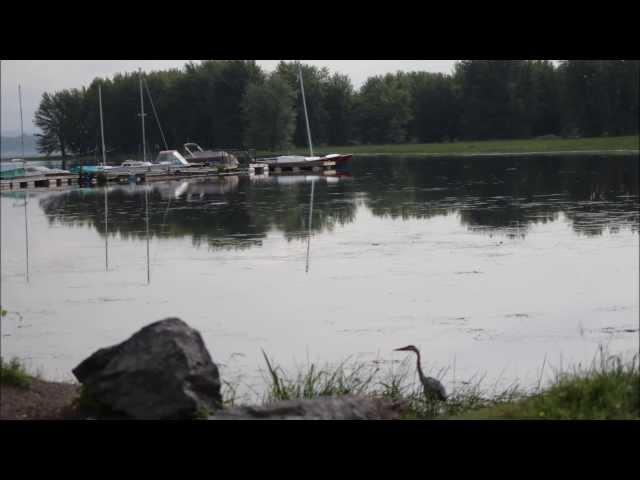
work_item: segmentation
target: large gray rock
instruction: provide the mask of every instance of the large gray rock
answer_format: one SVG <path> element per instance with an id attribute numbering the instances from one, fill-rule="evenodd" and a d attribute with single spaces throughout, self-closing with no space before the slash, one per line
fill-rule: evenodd
<path id="1" fill-rule="evenodd" d="M 361 420 L 384 419 L 389 420 L 398 419 L 408 406 L 404 402 L 372 397 L 343 396 L 345 397 L 325 397 L 316 399 L 283 401 L 264 406 L 242 406 L 219 411 L 207 418 L 210 420 Z"/>
<path id="2" fill-rule="evenodd" d="M 91 398 L 117 412 L 122 412 L 130 417 L 142 419 L 179 419 L 196 417 L 206 410 L 210 412 L 221 407 L 222 401 L 218 368 L 212 361 L 200 334 L 178 318 L 167 318 L 144 327 L 123 343 L 97 351 L 73 369 L 73 373 L 86 389 Z"/>

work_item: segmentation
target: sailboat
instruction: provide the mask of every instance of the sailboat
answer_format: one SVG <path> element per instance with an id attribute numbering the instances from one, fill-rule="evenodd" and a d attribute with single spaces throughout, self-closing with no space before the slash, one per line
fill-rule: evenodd
<path id="1" fill-rule="evenodd" d="M 309 169 L 314 170 L 314 167 L 324 167 L 328 165 L 333 165 L 337 168 L 341 168 L 346 166 L 350 161 L 353 155 L 347 154 L 339 154 L 335 153 L 322 156 L 314 156 L 308 117 L 301 65 L 298 61 L 298 73 L 306 124 L 309 148 L 309 156 L 291 155 L 287 155 L 257 159 L 253 167 L 258 169 L 260 164 L 267 165 L 269 170 L 273 170 L 277 172 L 276 167 L 280 171 L 292 169 Z"/>
<path id="2" fill-rule="evenodd" d="M 142 84 L 143 86 L 142 72 L 140 71 L 140 111 L 142 130 L 142 138 L 143 160 L 134 160 L 128 159 L 121 163 L 121 165 L 114 168 L 110 173 L 117 174 L 123 174 L 134 175 L 137 173 L 150 172 L 154 164 L 146 160 L 146 143 L 144 118 L 146 115 L 144 111 L 144 102 Z"/>
<path id="3" fill-rule="evenodd" d="M 105 172 L 114 168 L 114 167 L 106 165 L 106 155 L 104 137 L 103 111 L 102 104 L 101 85 L 98 85 L 99 110 L 102 148 L 102 164 L 90 165 L 82 165 L 76 166 L 71 169 L 71 173 L 78 173 L 86 175 L 90 178 L 96 174 Z"/>
<path id="4" fill-rule="evenodd" d="M 183 170 L 192 166 L 177 150 L 169 150 L 148 86 L 142 75 L 142 71 L 140 71 L 140 111 L 142 134 L 142 144 L 143 160 L 126 160 L 119 166 L 114 168 L 110 173 L 117 174 L 127 174 L 131 176 L 136 174 L 147 173 L 156 174 L 179 173 Z M 164 144 L 165 150 L 159 152 L 155 162 L 147 161 L 145 129 L 145 118 L 146 114 L 144 108 L 143 82 L 145 86 L 147 94 Z"/>

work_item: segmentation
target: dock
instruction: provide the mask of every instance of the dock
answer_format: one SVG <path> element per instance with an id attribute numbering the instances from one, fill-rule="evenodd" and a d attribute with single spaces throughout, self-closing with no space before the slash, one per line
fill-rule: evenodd
<path id="1" fill-rule="evenodd" d="M 328 160 L 321 162 L 309 162 L 309 164 L 302 164 L 298 162 L 293 163 L 269 164 L 257 162 L 249 164 L 249 172 L 252 173 L 261 174 L 266 173 L 279 175 L 294 174 L 313 173 L 329 175 L 336 173 L 336 162 L 332 160 Z"/>
<path id="2" fill-rule="evenodd" d="M 93 174 L 82 176 L 78 174 L 56 174 L 54 175 L 45 175 L 21 177 L 0 180 L 0 191 L 10 191 L 40 189 L 57 190 L 80 186 L 90 186 L 100 183 L 97 175 Z M 247 170 L 225 171 L 221 172 L 214 168 L 198 168 L 190 171 L 170 172 L 107 173 L 105 178 L 108 183 L 144 183 L 157 181 L 176 180 L 190 178 L 216 177 L 234 175 L 246 174 Z"/>
<path id="3" fill-rule="evenodd" d="M 145 183 L 157 181 L 162 181 L 191 178 L 197 178 L 216 177 L 234 175 L 238 175 L 246 172 L 246 170 L 239 170 L 221 171 L 216 168 L 202 167 L 204 168 L 194 168 L 162 172 L 138 172 L 134 173 L 124 172 L 115 173 L 107 172 L 106 177 L 107 182 L 120 183 Z"/>
<path id="4" fill-rule="evenodd" d="M 4 179 L 0 180 L 0 191 L 43 188 L 52 189 L 59 189 L 66 188 L 80 184 L 80 179 L 78 175 L 74 174 L 57 174 L 53 175 L 43 175 L 23 177 L 19 177 L 8 179 Z"/>
<path id="5" fill-rule="evenodd" d="M 41 189 L 57 190 L 80 186 L 90 186 L 102 183 L 143 183 L 172 180 L 254 174 L 289 175 L 309 174 L 336 175 L 336 161 L 325 161 L 320 164 L 316 163 L 308 165 L 293 164 L 271 165 L 255 162 L 242 169 L 223 171 L 215 167 L 203 167 L 175 169 L 169 169 L 165 171 L 129 171 L 83 174 L 46 174 L 12 178 L 0 180 L 0 191 L 9 191 Z"/>

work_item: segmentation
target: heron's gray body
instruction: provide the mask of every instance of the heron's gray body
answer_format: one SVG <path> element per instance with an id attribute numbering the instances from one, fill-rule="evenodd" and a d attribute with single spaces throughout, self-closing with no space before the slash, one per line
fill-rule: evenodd
<path id="1" fill-rule="evenodd" d="M 442 401 L 446 401 L 446 391 L 443 385 L 437 379 L 430 377 L 421 378 L 421 383 L 422 381 L 425 396 L 429 398 L 433 398 Z"/>
<path id="2" fill-rule="evenodd" d="M 395 351 L 411 351 L 417 354 L 417 369 L 420 380 L 423 386 L 424 395 L 429 399 L 441 401 L 446 401 L 446 392 L 444 387 L 441 382 L 434 378 L 425 376 L 421 368 L 420 353 L 416 346 L 410 345 L 409 346 L 397 349 Z"/>

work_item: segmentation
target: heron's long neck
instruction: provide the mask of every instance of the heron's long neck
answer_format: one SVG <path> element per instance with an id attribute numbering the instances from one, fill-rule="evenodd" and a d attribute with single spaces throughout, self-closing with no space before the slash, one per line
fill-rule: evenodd
<path id="1" fill-rule="evenodd" d="M 416 351 L 417 357 L 417 368 L 420 378 L 424 380 L 425 376 L 422 370 L 421 365 L 421 360 L 419 351 Z"/>

